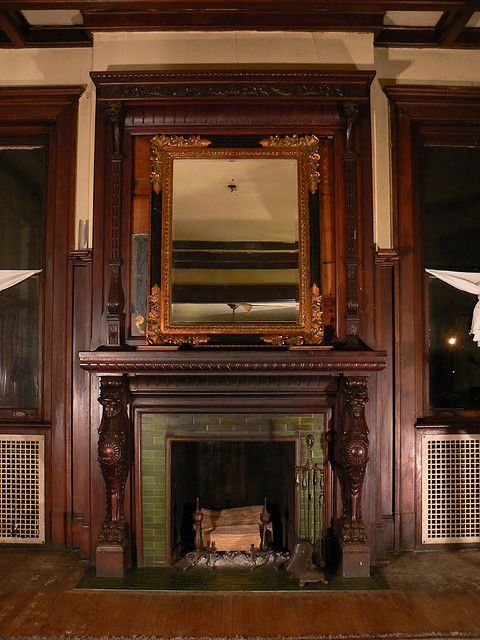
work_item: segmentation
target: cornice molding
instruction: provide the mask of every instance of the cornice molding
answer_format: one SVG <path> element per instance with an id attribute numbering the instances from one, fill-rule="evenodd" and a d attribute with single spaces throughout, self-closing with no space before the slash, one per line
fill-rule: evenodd
<path id="1" fill-rule="evenodd" d="M 360 100 L 365 101 L 369 99 L 370 88 L 375 72 L 364 71 L 331 72 L 312 70 L 190 70 L 186 71 L 159 71 L 147 72 L 137 71 L 92 72 L 91 77 L 97 88 L 97 100 L 132 100 L 149 98 L 156 99 L 174 100 L 239 98 L 250 99 L 311 99 Z"/>

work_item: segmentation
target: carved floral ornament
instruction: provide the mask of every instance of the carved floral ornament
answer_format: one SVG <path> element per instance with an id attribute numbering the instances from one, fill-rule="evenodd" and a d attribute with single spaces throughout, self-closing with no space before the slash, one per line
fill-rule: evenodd
<path id="1" fill-rule="evenodd" d="M 297 136 L 299 135 L 285 136 L 280 136 L 276 135 L 260 141 L 261 147 L 298 147 L 305 148 L 308 155 L 308 169 L 310 185 L 309 184 L 310 191 L 313 195 L 317 191 L 320 178 L 319 164 L 320 160 L 319 147 L 319 140 L 316 135 Z"/>
<path id="2" fill-rule="evenodd" d="M 208 147 L 212 142 L 199 136 L 193 136 L 187 137 L 173 135 L 175 136 L 158 135 L 153 138 L 151 142 L 151 156 L 152 168 L 151 177 L 152 187 L 155 193 L 159 193 L 162 188 L 162 153 L 166 147 Z"/>
<path id="3" fill-rule="evenodd" d="M 320 167 L 319 140 L 316 135 L 297 136 L 299 135 L 285 136 L 274 135 L 259 141 L 260 146 L 267 148 L 292 148 L 297 147 L 304 148 L 308 156 L 308 168 L 310 185 L 309 187 L 312 194 L 317 191 L 320 178 Z M 211 145 L 211 141 L 200 136 L 191 136 L 187 137 L 174 135 L 170 136 L 161 134 L 154 137 L 151 142 L 151 158 L 152 166 L 151 177 L 152 187 L 155 193 L 159 193 L 162 188 L 162 153 L 168 147 L 182 147 L 205 148 Z"/>

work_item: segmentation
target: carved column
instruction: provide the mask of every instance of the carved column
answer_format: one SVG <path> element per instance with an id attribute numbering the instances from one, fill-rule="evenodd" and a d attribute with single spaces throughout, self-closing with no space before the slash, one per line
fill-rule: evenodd
<path id="1" fill-rule="evenodd" d="M 107 346 L 114 347 L 120 347 L 122 343 L 123 315 L 124 298 L 121 280 L 121 264 L 120 237 L 121 215 L 121 181 L 123 156 L 121 152 L 121 139 L 123 119 L 122 105 L 118 102 L 112 102 L 107 104 L 107 113 L 110 119 L 112 128 L 112 151 L 110 157 L 111 175 L 110 192 L 111 214 L 111 231 L 112 235 L 111 256 L 109 264 L 110 274 L 110 283 L 107 306 Z"/>
<path id="2" fill-rule="evenodd" d="M 369 443 L 368 438 L 368 428 L 365 418 L 365 406 L 368 400 L 367 378 L 363 377 L 347 377 L 342 379 L 342 385 L 341 389 L 344 409 L 343 423 L 338 434 L 336 458 L 340 473 L 343 508 L 343 512 L 340 525 L 339 538 L 342 555 L 342 571 L 344 577 L 361 577 L 370 575 L 370 552 L 362 516 L 362 492 L 368 458 Z"/>
<path id="3" fill-rule="evenodd" d="M 346 237 L 346 274 L 347 278 L 346 289 L 346 341 L 349 346 L 355 347 L 359 346 L 359 315 L 358 292 L 358 272 L 357 209 L 356 179 L 357 161 L 357 154 L 353 147 L 353 127 L 358 114 L 358 107 L 352 103 L 344 103 L 344 115 L 346 120 L 345 151 L 343 157 L 345 180 Z"/>
<path id="4" fill-rule="evenodd" d="M 103 407 L 103 415 L 99 429 L 98 458 L 105 483 L 106 497 L 105 518 L 100 532 L 96 554 L 96 568 L 98 576 L 122 576 L 129 562 L 129 539 L 128 526 L 125 519 L 125 487 L 131 464 L 131 428 L 127 411 L 128 399 L 128 387 L 126 379 L 122 377 L 102 377 L 99 401 Z"/>

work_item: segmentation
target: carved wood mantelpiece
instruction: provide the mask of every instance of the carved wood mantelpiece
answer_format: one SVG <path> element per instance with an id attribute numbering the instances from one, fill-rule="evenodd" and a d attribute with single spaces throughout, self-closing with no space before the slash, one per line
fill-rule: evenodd
<path id="1" fill-rule="evenodd" d="M 225 411 L 227 396 L 229 411 L 233 405 L 247 411 L 275 411 L 290 406 L 301 407 L 309 411 L 334 407 L 339 391 L 344 399 L 345 409 L 335 420 L 336 463 L 340 469 L 344 510 L 339 537 L 344 558 L 349 558 L 349 548 L 358 556 L 359 542 L 364 553 L 368 548 L 361 513 L 361 495 L 368 455 L 368 430 L 365 420 L 364 410 L 367 399 L 367 377 L 385 366 L 385 352 L 314 351 L 282 352 L 264 349 L 233 351 L 226 349 L 199 349 L 190 351 L 104 351 L 80 353 L 80 367 L 101 376 L 101 390 L 100 401 L 105 408 L 100 428 L 99 457 L 107 492 L 106 514 L 97 552 L 107 544 L 126 545 L 128 533 L 124 513 L 124 489 L 132 457 L 127 408 L 128 396 L 148 399 L 149 411 L 172 405 L 193 412 L 207 405 Z M 171 399 L 155 407 L 154 396 Z M 350 561 L 350 575 L 356 575 L 355 570 Z M 360 570 L 369 571 L 369 564 Z"/>
<path id="2" fill-rule="evenodd" d="M 204 349 L 192 351 L 168 351 L 164 352 L 152 351 L 112 351 L 84 352 L 79 354 L 80 366 L 89 371 L 102 375 L 118 375 L 179 374 L 202 375 L 220 374 L 225 375 L 261 375 L 265 376 L 283 374 L 319 374 L 330 375 L 371 373 L 382 370 L 385 366 L 386 354 L 381 351 L 330 351 L 326 352 L 311 350 L 293 351 L 275 351 L 267 349 L 253 350 Z"/>
<path id="3" fill-rule="evenodd" d="M 362 488 L 368 454 L 368 435 L 364 414 L 367 379 L 385 367 L 385 353 L 367 348 L 364 343 L 373 343 L 373 262 L 368 248 L 373 245 L 370 188 L 370 155 L 369 94 L 373 73 L 360 71 L 276 70 L 236 70 L 228 71 L 121 71 L 92 73 L 97 102 L 94 238 L 98 249 L 93 256 L 93 281 L 103 284 L 93 290 L 93 348 L 108 344 L 108 348 L 80 354 L 80 367 L 101 377 L 104 412 L 99 443 L 99 457 L 107 493 L 106 515 L 98 549 L 116 545 L 126 549 L 129 545 L 124 510 L 124 488 L 133 455 L 129 434 L 128 401 L 133 418 L 137 411 L 233 411 L 274 413 L 294 409 L 304 413 L 322 411 L 332 414 L 335 460 L 342 479 L 344 514 L 339 527 L 339 541 L 354 576 L 359 570 L 351 558 L 366 548 L 360 508 Z M 319 280 L 304 276 L 305 286 L 314 292 L 318 303 L 312 306 L 313 345 L 323 343 L 323 323 L 329 349 L 304 347 L 296 349 L 255 346 L 233 348 L 192 344 L 181 350 L 135 348 L 146 341 L 129 331 L 130 285 L 131 238 L 135 145 L 136 138 L 188 140 L 192 135 L 207 140 L 228 135 L 259 140 L 310 141 L 309 200 L 321 199 L 310 220 L 312 264 L 322 262 Z M 158 196 L 160 172 L 154 174 L 154 196 Z"/>

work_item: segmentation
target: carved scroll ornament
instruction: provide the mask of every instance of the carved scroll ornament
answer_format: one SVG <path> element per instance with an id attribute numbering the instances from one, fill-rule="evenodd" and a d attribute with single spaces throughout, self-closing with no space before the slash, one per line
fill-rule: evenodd
<path id="1" fill-rule="evenodd" d="M 187 137 L 175 135 L 171 136 L 163 135 L 156 135 L 151 141 L 151 158 L 152 166 L 151 177 L 152 187 L 155 193 L 159 193 L 162 188 L 162 153 L 165 148 L 170 146 L 183 147 L 208 147 L 212 142 L 197 135 Z"/>
<path id="2" fill-rule="evenodd" d="M 128 394 L 126 381 L 121 377 L 103 377 L 101 381 L 101 387 L 99 401 L 103 407 L 103 414 L 99 430 L 98 457 L 105 483 L 106 493 L 106 506 L 105 517 L 99 537 L 99 544 L 123 544 L 128 538 L 128 532 L 125 517 L 125 486 L 131 463 L 131 439 L 129 419 L 127 413 L 127 402 Z"/>
<path id="3" fill-rule="evenodd" d="M 263 341 L 274 346 L 294 346 L 311 345 L 316 346 L 322 344 L 324 339 L 323 310 L 323 300 L 317 285 L 313 284 L 311 288 L 310 306 L 311 314 L 311 329 L 307 334 L 290 336 L 286 335 L 261 336 Z"/>
<path id="4" fill-rule="evenodd" d="M 313 194 L 317 191 L 320 178 L 319 164 L 320 160 L 319 147 L 319 140 L 315 135 L 297 136 L 299 135 L 285 136 L 276 135 L 259 141 L 262 147 L 298 147 L 305 148 L 308 154 L 308 163 L 309 185 L 310 192 Z"/>

